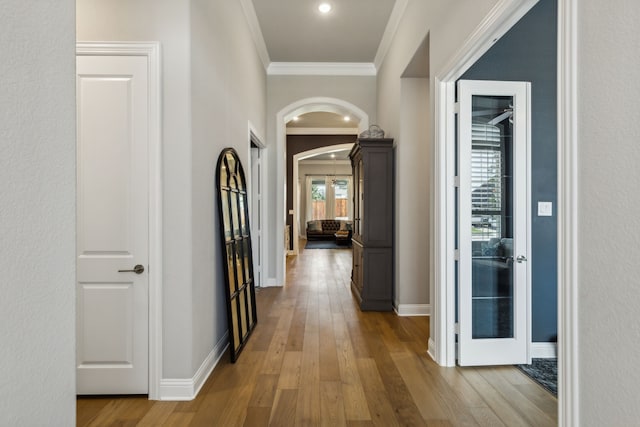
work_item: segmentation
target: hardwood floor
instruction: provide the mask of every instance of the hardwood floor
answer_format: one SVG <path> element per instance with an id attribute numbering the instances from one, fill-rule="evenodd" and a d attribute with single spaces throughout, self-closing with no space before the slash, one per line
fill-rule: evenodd
<path id="1" fill-rule="evenodd" d="M 226 354 L 217 366 L 195 400 L 187 402 L 149 402 L 146 397 L 79 398 L 77 404 L 77 426 L 386 426 L 557 426 L 557 400 L 514 367 L 466 368 L 443 368 L 434 363 L 426 353 L 429 328 L 429 317 L 399 317 L 392 313 L 361 312 L 354 303 L 350 290 L 351 252 L 346 250 L 302 250 L 299 256 L 287 259 L 287 285 L 282 288 L 268 288 L 257 291 L 258 325 L 236 364 L 230 364 Z"/>

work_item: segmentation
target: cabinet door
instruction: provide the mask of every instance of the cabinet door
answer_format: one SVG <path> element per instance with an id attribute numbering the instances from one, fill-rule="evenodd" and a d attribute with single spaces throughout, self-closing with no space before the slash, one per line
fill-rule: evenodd
<path id="1" fill-rule="evenodd" d="M 352 280 L 360 295 L 362 295 L 363 287 L 363 247 L 355 241 L 353 244 L 353 263 Z"/>
<path id="2" fill-rule="evenodd" d="M 390 247 L 393 243 L 393 161 L 391 148 L 384 146 L 380 147 L 368 147 L 363 155 L 365 172 L 363 203 L 364 211 L 366 211 L 366 218 L 362 218 L 363 234 L 363 242 L 365 247 L 373 246 L 378 247 Z"/>

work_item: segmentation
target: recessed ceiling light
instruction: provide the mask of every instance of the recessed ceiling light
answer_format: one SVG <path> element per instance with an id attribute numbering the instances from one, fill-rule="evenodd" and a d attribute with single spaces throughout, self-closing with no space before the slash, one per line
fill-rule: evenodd
<path id="1" fill-rule="evenodd" d="M 326 14 L 330 12 L 332 8 L 331 4 L 324 2 L 318 6 L 318 9 L 321 13 Z"/>
<path id="2" fill-rule="evenodd" d="M 299 117 L 297 116 L 295 116 L 291 119 L 295 122 L 297 122 L 299 119 Z"/>
<path id="3" fill-rule="evenodd" d="M 351 120 L 350 117 L 351 116 L 346 115 L 348 116 L 344 116 L 344 120 L 345 122 L 349 122 Z"/>

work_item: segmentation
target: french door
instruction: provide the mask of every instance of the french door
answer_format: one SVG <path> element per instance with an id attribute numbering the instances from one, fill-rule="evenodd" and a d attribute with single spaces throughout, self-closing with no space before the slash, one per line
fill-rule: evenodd
<path id="1" fill-rule="evenodd" d="M 457 192 L 458 220 L 458 364 L 463 365 L 493 365 L 529 363 L 530 315 L 529 223 L 530 199 L 529 183 L 530 97 L 530 82 L 477 81 L 461 80 L 458 84 L 458 99 L 459 103 L 458 124 L 457 170 L 459 187 Z"/>

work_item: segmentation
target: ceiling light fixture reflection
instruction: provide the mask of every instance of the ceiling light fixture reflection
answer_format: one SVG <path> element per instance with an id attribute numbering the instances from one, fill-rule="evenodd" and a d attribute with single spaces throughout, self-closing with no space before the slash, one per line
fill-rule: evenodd
<path id="1" fill-rule="evenodd" d="M 318 10 L 322 13 L 325 14 L 329 13 L 332 9 L 332 8 L 331 4 L 324 2 L 318 6 Z"/>

